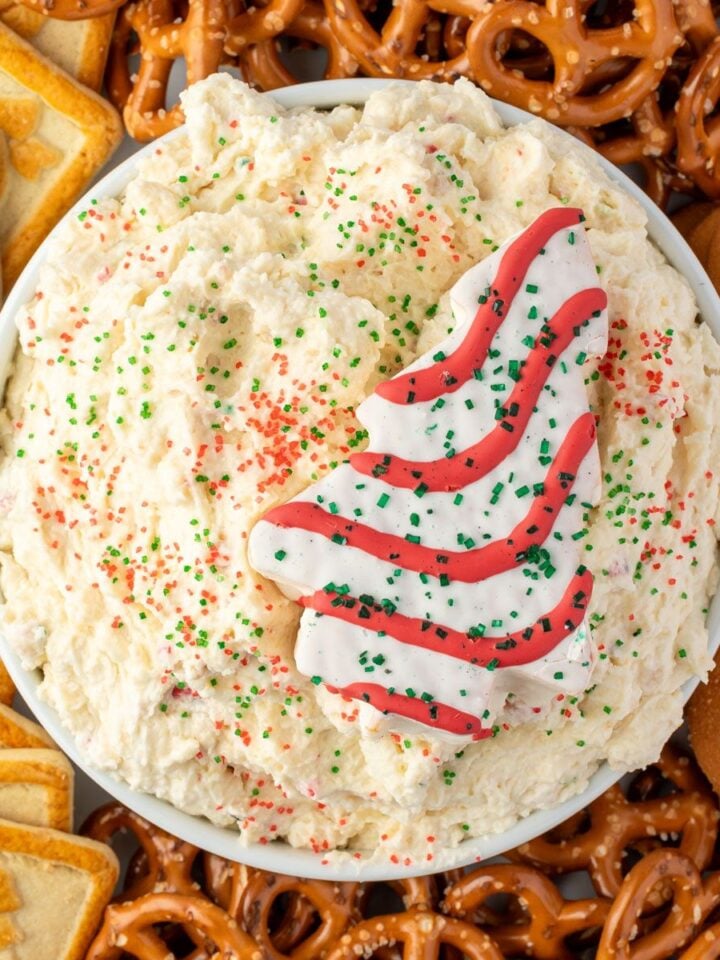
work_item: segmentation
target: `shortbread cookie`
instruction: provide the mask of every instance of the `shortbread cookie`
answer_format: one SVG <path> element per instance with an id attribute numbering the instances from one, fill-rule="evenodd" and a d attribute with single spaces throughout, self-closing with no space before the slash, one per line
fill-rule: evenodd
<path id="1" fill-rule="evenodd" d="M 102 918 L 103 911 L 110 899 L 119 873 L 117 858 L 105 844 L 43 828 L 24 826 L 0 819 L 0 959 L 5 960 L 81 960 Z"/>
<path id="2" fill-rule="evenodd" d="M 9 171 L 9 160 L 6 137 L 0 132 L 0 216 L 2 216 L 2 208 L 8 193 Z M 2 305 L 4 295 L 2 277 L 2 267 L 0 261 L 0 305 Z"/>
<path id="3" fill-rule="evenodd" d="M 100 91 L 115 18 L 114 14 L 85 20 L 67 21 L 49 17 L 12 0 L 0 0 L 0 20 L 16 33 L 31 43 L 37 50 L 80 82 L 94 90 Z"/>
<path id="4" fill-rule="evenodd" d="M 41 726 L 18 713 L 10 707 L 0 702 L 0 748 L 21 748 L 25 749 L 38 748 L 55 748 L 55 743 Z"/>
<path id="5" fill-rule="evenodd" d="M 0 750 L 0 818 L 6 818 L 20 823 L 68 831 L 72 830 L 73 784 L 74 775 L 72 765 L 59 750 L 37 749 L 10 749 Z"/>
<path id="6" fill-rule="evenodd" d="M 112 106 L 72 79 L 4 25 L 0 24 L 0 130 L 8 139 L 9 167 L 8 192 L 0 219 L 0 249 L 6 293 L 40 242 L 102 166 L 121 138 L 120 118 Z"/>
<path id="7" fill-rule="evenodd" d="M 7 197 L 8 191 L 10 170 L 9 169 L 9 157 L 7 145 L 7 139 L 4 135 L 0 135 L 0 211 Z"/>
<path id="8" fill-rule="evenodd" d="M 15 686 L 4 664 L 0 660 L 0 704 L 11 706 L 16 691 Z M 0 302 L 2 299 L 2 288 L 0 283 Z"/>

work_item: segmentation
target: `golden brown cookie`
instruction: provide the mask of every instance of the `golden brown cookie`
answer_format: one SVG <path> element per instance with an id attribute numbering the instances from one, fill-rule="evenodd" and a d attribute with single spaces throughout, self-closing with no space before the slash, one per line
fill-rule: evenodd
<path id="1" fill-rule="evenodd" d="M 68 831 L 72 830 L 73 794 L 74 771 L 68 759 L 58 750 L 33 748 L 35 749 L 0 749 L 0 817 L 20 823 Z"/>
<path id="2" fill-rule="evenodd" d="M 0 955 L 13 960 L 81 960 L 102 918 L 103 911 L 111 896 L 119 871 L 116 857 L 107 845 L 48 829 L 19 825 L 6 820 L 0 820 Z"/>
<path id="3" fill-rule="evenodd" d="M 101 88 L 115 17 L 113 13 L 97 18 L 75 21 L 65 21 L 51 18 L 12 0 L 0 0 L 0 20 L 17 34 L 26 40 L 42 54 L 81 83 L 98 92 Z"/>
<path id="4" fill-rule="evenodd" d="M 719 658 L 706 683 L 699 686 L 689 702 L 686 713 L 692 747 L 699 763 L 717 793 L 720 793 L 720 660 Z"/>
<path id="5" fill-rule="evenodd" d="M 9 707 L 12 704 L 16 690 L 13 682 L 4 664 L 0 660 L 0 703 Z M 2 205 L 2 188 L 3 162 L 2 153 L 0 149 L 0 209 Z M 2 298 L 2 290 L 0 284 L 0 302 Z"/>
<path id="6" fill-rule="evenodd" d="M 0 703 L 0 748 L 21 748 L 25 749 L 44 748 L 55 748 L 55 743 L 41 726 L 18 713 L 10 707 Z"/>
<path id="7" fill-rule="evenodd" d="M 104 164 L 121 138 L 122 132 L 119 117 L 111 105 L 72 79 L 4 25 L 0 24 L 0 130 L 7 140 L 9 159 L 8 191 L 0 219 L 0 250 L 6 293 L 37 246 Z"/>

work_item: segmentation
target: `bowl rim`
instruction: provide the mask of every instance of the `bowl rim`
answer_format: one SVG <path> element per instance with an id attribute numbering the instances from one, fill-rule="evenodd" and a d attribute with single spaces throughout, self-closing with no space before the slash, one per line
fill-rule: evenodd
<path id="1" fill-rule="evenodd" d="M 409 866 L 343 856 L 319 855 L 307 849 L 291 847 L 287 842 L 243 844 L 238 830 L 213 824 L 201 815 L 190 814 L 153 795 L 135 789 L 106 771 L 97 769 L 84 761 L 79 743 L 61 723 L 59 715 L 38 696 L 41 670 L 25 670 L 9 641 L 0 632 L 0 653 L 18 690 L 39 721 L 71 760 L 105 791 L 131 809 L 180 838 L 206 850 L 253 867 L 310 878 L 369 881 L 408 878 L 488 860 L 552 828 L 582 808 L 622 777 L 604 761 L 582 792 L 549 809 L 536 810 L 502 833 L 470 839 L 457 846 L 439 852 L 431 864 L 414 863 Z M 16 344 L 15 317 L 32 296 L 41 264 L 45 261 L 57 230 L 94 200 L 118 195 L 135 175 L 139 163 L 161 145 L 183 135 L 183 126 L 146 145 L 113 168 L 68 211 L 31 258 L 0 310 L 0 389 L 4 392 Z M 626 174 L 565 131 L 553 128 L 558 135 L 568 137 L 576 149 L 586 150 L 610 178 L 640 203 L 647 217 L 647 233 L 654 244 L 689 283 L 698 302 L 699 314 L 720 341 L 720 299 L 702 266 L 671 222 Z M 413 81 L 357 78 L 306 83 L 271 91 L 269 95 L 285 108 L 305 107 L 330 108 L 341 104 L 362 105 L 374 91 L 393 85 L 411 85 Z M 505 127 L 542 120 L 513 106 L 490 100 Z M 720 647 L 720 591 L 713 600 L 707 622 L 710 652 Z M 681 687 L 685 701 L 700 681 L 693 677 Z"/>

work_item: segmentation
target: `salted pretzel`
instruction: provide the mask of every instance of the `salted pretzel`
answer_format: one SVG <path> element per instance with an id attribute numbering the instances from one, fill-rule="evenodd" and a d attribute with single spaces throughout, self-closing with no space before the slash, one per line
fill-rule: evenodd
<path id="1" fill-rule="evenodd" d="M 696 188 L 692 180 L 678 170 L 670 155 L 675 145 L 675 127 L 671 116 L 663 113 L 655 97 L 651 96 L 643 102 L 627 121 L 631 131 L 618 136 L 606 138 L 604 128 L 568 128 L 576 137 L 599 152 L 617 166 L 635 164 L 642 176 L 641 184 L 648 195 L 661 209 L 666 209 L 673 192 L 694 193 Z"/>
<path id="2" fill-rule="evenodd" d="M 312 44 L 327 51 L 328 61 L 323 75 L 324 79 L 355 77 L 359 69 L 358 64 L 336 37 L 329 25 L 323 7 L 312 0 L 307 1 L 300 12 L 285 30 L 284 36 Z M 247 50 L 243 59 L 248 80 L 265 91 L 297 83 L 297 79 L 284 64 L 280 56 L 278 39 L 270 39 L 254 45 Z"/>
<path id="3" fill-rule="evenodd" d="M 469 61 L 464 48 L 447 60 L 435 60 L 417 53 L 418 44 L 437 12 L 462 17 L 473 17 L 478 5 L 472 0 L 396 0 L 379 31 L 373 24 L 373 19 L 368 12 L 363 10 L 360 0 L 325 0 L 325 8 L 330 28 L 339 43 L 360 66 L 364 74 L 375 77 L 396 77 L 414 79 L 454 80 L 469 73 Z"/>
<path id="4" fill-rule="evenodd" d="M 191 895 L 199 893 L 199 884 L 192 878 L 192 870 L 199 851 L 195 846 L 180 840 L 151 824 L 140 816 L 116 802 L 110 802 L 93 812 L 82 825 L 80 834 L 110 845 L 121 833 L 131 833 L 139 848 L 136 855 L 131 859 L 123 890 L 117 899 L 132 900 L 152 892 L 164 892 Z"/>
<path id="5" fill-rule="evenodd" d="M 720 151 L 720 124 L 716 118 L 708 119 L 720 99 L 720 38 L 716 38 L 708 47 L 693 68 L 680 94 L 676 110 L 678 143 L 677 152 L 679 168 L 690 176 L 707 195 L 714 198 L 720 197 L 720 167 L 717 162 Z"/>
<path id="6" fill-rule="evenodd" d="M 206 851 L 202 856 L 204 880 L 204 889 L 207 895 L 217 904 L 229 913 L 235 914 L 238 909 L 243 890 L 248 881 L 250 869 L 244 865 L 230 861 Z"/>
<path id="7" fill-rule="evenodd" d="M 129 134 L 139 140 L 151 140 L 184 122 L 180 104 L 167 107 L 167 87 L 173 64 L 180 56 L 185 58 L 188 86 L 216 72 L 225 59 L 224 42 L 229 23 L 235 12 L 235 0 L 189 0 L 185 19 L 179 19 L 173 0 L 137 0 L 124 6 L 119 15 L 112 41 L 108 66 L 107 81 L 110 99 L 121 112 Z M 135 37 L 141 58 L 136 77 L 131 75 L 129 58 L 136 52 Z"/>
<path id="8" fill-rule="evenodd" d="M 718 960 L 720 957 L 720 922 L 701 932 L 695 940 L 680 956 L 680 960 Z"/>
<path id="9" fill-rule="evenodd" d="M 684 39 L 674 56 L 657 89 L 648 95 L 630 117 L 615 125 L 587 128 L 571 128 L 572 133 L 617 165 L 633 164 L 640 168 L 644 189 L 657 205 L 665 209 L 673 192 L 694 193 L 697 189 L 690 177 L 678 170 L 673 154 L 676 143 L 675 104 L 692 64 L 719 32 L 709 0 L 675 0 L 675 14 Z"/>
<path id="10" fill-rule="evenodd" d="M 378 950 L 387 947 L 402 947 L 398 955 L 404 960 L 438 960 L 443 948 L 454 948 L 465 960 L 502 960 L 502 954 L 496 945 L 485 933 L 469 923 L 450 917 L 446 917 L 428 910 L 412 910 L 408 912 L 375 917 L 357 924 L 341 937 L 339 941 L 325 956 L 325 960 L 355 960 L 376 955 Z"/>
<path id="11" fill-rule="evenodd" d="M 625 879 L 608 915 L 599 944 L 597 955 L 598 960 L 658 960 L 671 956 L 681 947 L 692 939 L 702 918 L 702 910 L 697 907 L 703 892 L 703 883 L 700 873 L 691 859 L 674 849 L 660 849 L 649 854 L 636 864 Z M 660 883 L 672 886 L 673 904 L 660 926 L 635 939 L 638 919 L 647 907 L 651 893 Z"/>
<path id="12" fill-rule="evenodd" d="M 680 28 L 690 46 L 690 50 L 696 55 L 707 47 L 707 46 L 719 33 L 715 14 L 709 0 L 674 0 L 676 17 Z"/>
<path id="13" fill-rule="evenodd" d="M 711 861 L 718 831 L 718 810 L 712 792 L 692 761 L 668 745 L 655 767 L 654 787 L 646 797 L 635 802 L 628 801 L 619 786 L 612 787 L 588 807 L 585 816 L 573 818 L 570 827 L 537 838 L 507 854 L 510 859 L 528 863 L 551 873 L 559 874 L 587 868 L 599 896 L 614 897 L 622 885 L 623 852 L 640 842 L 649 841 L 660 844 L 662 835 L 681 834 L 680 850 L 692 859 L 700 870 L 706 869 Z M 666 796 L 658 795 L 662 783 L 673 787 L 679 792 Z M 587 829 L 583 829 L 583 819 L 588 819 Z M 648 773 L 640 774 L 647 781 Z"/>
<path id="14" fill-rule="evenodd" d="M 21 0 L 25 5 L 36 12 L 54 19 L 69 20 L 81 20 L 103 16 L 113 12 L 123 4 L 126 0 Z"/>
<path id="15" fill-rule="evenodd" d="M 240 915 L 243 894 L 252 875 L 257 872 L 241 864 L 235 863 L 210 853 L 204 853 L 203 858 L 205 892 L 220 906 L 236 918 Z M 279 918 L 275 917 L 272 909 L 272 925 L 268 923 L 266 933 L 270 940 L 275 951 L 282 955 L 289 954 L 302 943 L 316 925 L 318 914 L 312 902 L 298 893 L 286 893 L 283 897 L 285 903 Z M 272 877 L 272 873 L 263 876 Z"/>
<path id="16" fill-rule="evenodd" d="M 173 960 L 175 955 L 160 934 L 159 925 L 171 924 L 179 926 L 196 943 L 202 944 L 193 954 L 195 960 L 211 958 L 226 960 L 263 960 L 263 955 L 255 942 L 222 910 L 203 897 L 161 893 L 146 895 L 136 900 L 122 904 L 112 904 L 107 908 L 102 926 L 87 953 L 85 960 L 117 960 L 129 956 L 142 960 Z"/>
<path id="17" fill-rule="evenodd" d="M 310 904 L 314 915 L 319 917 L 319 925 L 311 933 L 307 928 L 301 932 L 306 935 L 292 944 L 292 960 L 314 960 L 325 953 L 329 948 L 348 928 L 352 922 L 360 919 L 358 900 L 361 885 L 352 882 L 334 883 L 327 881 L 301 879 L 257 870 L 251 870 L 239 902 L 236 918 L 262 948 L 265 956 L 271 960 L 285 960 L 286 954 L 279 948 L 271 929 L 271 915 L 279 898 L 289 894 Z"/>
<path id="18" fill-rule="evenodd" d="M 445 20 L 443 31 L 443 42 L 444 48 L 450 58 L 457 58 L 462 54 L 465 48 L 465 40 L 471 21 L 468 17 L 460 16 L 448 16 Z"/>
<path id="19" fill-rule="evenodd" d="M 484 907 L 487 900 L 499 894 L 507 895 L 518 902 L 521 908 L 520 913 L 509 911 L 486 930 L 506 956 L 530 955 L 539 960 L 572 960 L 573 954 L 566 945 L 566 939 L 571 936 L 598 930 L 604 922 L 610 906 L 610 900 L 598 898 L 570 901 L 565 900 L 553 882 L 538 870 L 521 864 L 503 864 L 477 868 L 460 879 L 446 891 L 442 909 L 447 914 L 483 924 L 483 917 L 477 918 L 478 909 Z"/>
<path id="20" fill-rule="evenodd" d="M 436 909 L 439 897 L 443 892 L 443 888 L 447 882 L 444 874 L 437 874 L 391 881 L 388 884 L 402 899 L 405 910 L 418 909 Z"/>
<path id="21" fill-rule="evenodd" d="M 248 4 L 249 9 L 233 17 L 228 24 L 225 45 L 228 52 L 232 54 L 239 54 L 253 44 L 269 40 L 283 33 L 299 14 L 303 6 L 303 0 L 270 0 L 265 4 L 257 6 Z"/>
<path id="22" fill-rule="evenodd" d="M 443 45 L 443 16 L 432 10 L 425 25 L 423 34 L 421 34 L 418 51 L 425 54 L 429 60 L 436 61 L 442 57 Z"/>
<path id="23" fill-rule="evenodd" d="M 595 126 L 614 121 L 634 111 L 658 84 L 673 54 L 683 41 L 674 13 L 672 0 L 635 0 L 633 14 L 626 22 L 604 29 L 589 28 L 584 21 L 585 4 L 580 0 L 550 0 L 545 4 L 523 0 L 497 0 L 478 11 L 467 35 L 467 49 L 473 78 L 492 96 L 523 108 L 561 125 Z M 532 80 L 505 65 L 499 55 L 498 47 L 508 33 L 521 28 L 547 48 L 553 61 L 553 79 Z M 633 61 L 627 73 L 607 88 L 586 93 L 589 67 L 596 69 L 618 60 Z"/>

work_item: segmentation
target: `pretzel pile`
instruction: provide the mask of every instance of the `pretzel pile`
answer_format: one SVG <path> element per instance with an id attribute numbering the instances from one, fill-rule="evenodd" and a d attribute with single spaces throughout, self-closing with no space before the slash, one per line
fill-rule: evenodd
<path id="1" fill-rule="evenodd" d="M 99 809 L 83 824 L 82 833 L 112 845 L 122 832 L 131 835 L 136 848 L 127 868 L 123 890 L 110 906 L 85 960 L 195 960 L 212 957 L 230 960 L 356 960 L 360 957 L 382 960 L 498 960 L 526 955 L 541 960 L 567 960 L 595 954 L 600 960 L 714 960 L 720 956 L 720 866 L 715 859 L 719 812 L 716 798 L 691 759 L 669 746 L 657 764 L 635 777 L 624 791 L 615 786 L 566 824 L 511 853 L 511 862 L 385 884 L 336 883 L 277 875 L 231 862 L 176 839 L 114 802 Z M 580 870 L 587 871 L 595 895 L 581 900 L 566 900 L 556 877 Z M 394 895 L 399 911 L 377 915 L 378 901 Z"/>
<path id="2" fill-rule="evenodd" d="M 720 198 L 720 118 L 712 116 L 720 96 L 720 35 L 710 0 L 435 0 L 262 0 L 256 5 L 246 0 L 23 0 L 27 5 L 51 17 L 70 19 L 99 16 L 119 7 L 107 76 L 109 97 L 122 112 L 128 132 L 138 140 L 150 140 L 183 122 L 180 105 L 168 103 L 168 83 L 173 64 L 183 58 L 189 85 L 228 65 L 263 91 L 297 82 L 287 56 L 299 47 L 323 50 L 326 54 L 325 79 L 364 76 L 453 81 L 462 75 L 471 78 L 492 96 L 567 128 L 615 163 L 640 165 L 649 195 L 663 207 L 674 190 Z"/>

